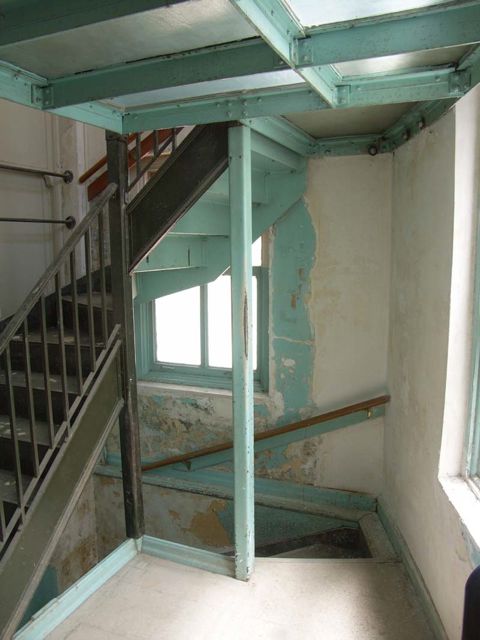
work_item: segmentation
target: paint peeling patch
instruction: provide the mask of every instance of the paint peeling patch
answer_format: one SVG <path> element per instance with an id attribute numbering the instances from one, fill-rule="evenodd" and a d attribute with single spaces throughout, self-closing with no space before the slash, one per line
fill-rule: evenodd
<path id="1" fill-rule="evenodd" d="M 231 544 L 230 538 L 227 532 L 221 523 L 217 512 L 225 511 L 225 501 L 221 500 L 214 500 L 209 506 L 207 510 L 196 514 L 192 519 L 189 528 L 192 533 L 204 544 L 215 547 L 222 547 Z"/>

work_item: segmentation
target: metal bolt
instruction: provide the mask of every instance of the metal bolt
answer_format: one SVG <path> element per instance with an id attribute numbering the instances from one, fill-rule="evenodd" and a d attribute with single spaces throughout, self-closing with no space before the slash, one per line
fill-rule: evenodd
<path id="1" fill-rule="evenodd" d="M 373 156 L 377 155 L 378 151 L 378 149 L 376 145 L 373 144 L 368 147 L 368 151 L 369 155 Z"/>
<path id="2" fill-rule="evenodd" d="M 418 124 L 417 125 L 419 130 L 421 130 L 425 128 L 426 124 L 425 119 L 422 117 L 418 122 Z"/>

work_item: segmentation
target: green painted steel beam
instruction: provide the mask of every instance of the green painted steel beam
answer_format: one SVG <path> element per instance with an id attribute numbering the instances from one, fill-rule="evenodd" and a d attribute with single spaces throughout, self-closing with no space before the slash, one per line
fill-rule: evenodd
<path id="1" fill-rule="evenodd" d="M 311 90 L 284 87 L 265 91 L 259 91 L 233 94 L 222 97 L 211 97 L 172 103 L 165 103 L 148 108 L 128 111 L 124 116 L 123 125 L 125 133 L 177 126 L 241 120 L 241 119 L 275 115 L 281 115 L 287 113 L 319 110 L 326 107 L 324 101 Z"/>
<path id="2" fill-rule="evenodd" d="M 254 426 L 252 312 L 252 257 L 251 253 L 252 237 L 252 181 L 251 158 L 251 129 L 242 125 L 229 128 L 229 174 L 230 196 L 232 334 L 232 376 L 234 483 L 235 543 L 235 574 L 238 579 L 248 580 L 253 572 L 255 555 L 254 508 Z"/>
<path id="3" fill-rule="evenodd" d="M 333 137 L 318 139 L 310 151 L 311 155 L 320 156 L 344 156 L 365 154 L 369 153 L 369 149 L 372 149 L 372 155 L 378 154 L 377 142 L 378 144 L 379 134 L 366 134 L 364 135 L 357 135 Z"/>
<path id="4" fill-rule="evenodd" d="M 159 57 L 113 66 L 55 79 L 43 89 L 43 104 L 45 108 L 53 108 L 119 96 L 222 79 L 273 72 L 288 68 L 285 61 L 261 41 L 252 42 L 247 41 L 199 49 L 189 52 Z"/>
<path id="5" fill-rule="evenodd" d="M 259 156 L 267 161 L 271 170 L 275 170 L 275 166 L 285 169 L 297 171 L 303 168 L 304 162 L 303 156 L 260 134 L 252 130 L 251 135 L 251 141 L 252 161 L 256 162 L 254 157 Z"/>
<path id="6" fill-rule="evenodd" d="M 476 2 L 462 2 L 444 6 L 440 5 L 421 10 L 350 21 L 307 30 L 306 37 L 294 39 L 292 46 L 292 57 L 296 65 L 318 66 L 346 61 L 350 61 L 474 43 L 480 42 L 480 4 Z"/>
<path id="7" fill-rule="evenodd" d="M 44 78 L 24 71 L 7 63 L 0 63 L 0 98 L 8 100 L 31 107 L 42 108 L 42 99 L 41 95 L 37 93 L 39 87 L 47 81 Z"/>
<path id="8" fill-rule="evenodd" d="M 169 234 L 163 239 L 161 243 L 150 252 L 149 255 L 140 262 L 135 269 L 135 273 L 144 272 L 161 271 L 174 269 L 197 268 L 206 266 L 207 259 L 206 252 L 208 239 L 206 237 L 188 236 L 177 236 Z M 223 241 L 227 242 L 226 237 Z"/>
<path id="9" fill-rule="evenodd" d="M 387 74 L 374 74 L 363 76 L 343 77 L 341 85 L 337 87 L 338 97 L 338 106 L 344 108 L 397 103 L 428 101 L 462 97 L 471 87 L 471 75 L 469 70 L 457 71 L 451 67 L 446 67 L 437 68 L 433 67 L 425 70 L 413 70 L 406 72 Z"/>
<path id="10" fill-rule="evenodd" d="M 123 133 L 123 112 L 112 108 L 97 102 L 92 102 L 76 106 L 64 107 L 51 112 L 57 115 L 75 120 L 117 133 Z"/>
<path id="11" fill-rule="evenodd" d="M 231 0 L 231 2 L 245 19 L 250 23 L 257 32 L 290 67 L 296 70 L 306 83 L 316 91 L 328 105 L 333 106 L 336 101 L 336 92 L 335 81 L 338 75 L 332 67 L 320 68 L 297 69 L 291 54 L 296 40 L 305 38 L 305 30 L 287 3 L 282 0 Z"/>
<path id="12" fill-rule="evenodd" d="M 241 120 L 242 124 L 250 127 L 254 131 L 265 137 L 273 140 L 284 147 L 302 155 L 307 155 L 316 142 L 314 138 L 282 117 L 259 117 Z"/>
<path id="13" fill-rule="evenodd" d="M 58 33 L 85 26 L 177 4 L 185 0 L 117 0 L 51 0 L 46 1 L 30 0 L 9 0 L 2 2 L 1 13 L 0 47 L 6 45 L 44 37 Z"/>

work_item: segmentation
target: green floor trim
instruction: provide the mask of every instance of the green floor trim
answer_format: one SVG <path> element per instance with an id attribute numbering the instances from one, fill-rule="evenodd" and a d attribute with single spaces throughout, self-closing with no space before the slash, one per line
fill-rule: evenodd
<path id="1" fill-rule="evenodd" d="M 255 478 L 255 503 L 261 505 L 357 521 L 367 513 L 376 512 L 377 502 L 374 496 L 362 493 L 303 485 L 291 482 L 262 478 Z M 143 474 L 143 484 L 225 499 L 233 499 L 233 474 L 229 472 L 210 470 L 187 472 L 170 469 L 153 471 Z M 121 479 L 120 458 L 114 454 L 109 454 L 106 465 L 98 465 L 95 472 L 99 475 Z"/>
<path id="2" fill-rule="evenodd" d="M 134 557 L 139 553 L 139 545 L 134 539 L 128 539 L 63 593 L 49 603 L 33 616 L 30 622 L 20 629 L 14 636 L 14 640 L 39 640 L 51 632 L 69 616 L 86 600 L 103 585 Z"/>
<path id="3" fill-rule="evenodd" d="M 400 530 L 395 523 L 391 515 L 385 508 L 380 501 L 377 510 L 380 520 L 394 549 L 402 561 L 409 578 L 416 592 L 432 632 L 436 640 L 449 640 L 438 612 L 420 571 Z"/>
<path id="4" fill-rule="evenodd" d="M 142 540 L 141 552 L 153 556 L 181 564 L 205 570 L 230 577 L 234 577 L 235 573 L 234 560 L 233 558 L 212 552 L 165 540 L 145 535 Z"/>

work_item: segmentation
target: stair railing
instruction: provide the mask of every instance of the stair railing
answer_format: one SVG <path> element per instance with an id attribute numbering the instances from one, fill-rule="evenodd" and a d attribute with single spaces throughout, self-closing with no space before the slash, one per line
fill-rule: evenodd
<path id="1" fill-rule="evenodd" d="M 174 129 L 155 130 L 148 132 L 130 134 L 127 139 L 128 149 L 127 160 L 128 172 L 133 174 L 126 188 L 127 193 L 131 191 L 149 171 L 154 163 L 170 146 L 173 153 L 177 145 L 177 135 L 182 128 Z M 89 202 L 100 193 L 101 193 L 108 183 L 107 169 L 88 185 L 87 193 Z M 79 184 L 85 183 L 107 165 L 107 154 L 80 176 Z M 144 161 L 148 155 L 148 160 Z"/>
<path id="2" fill-rule="evenodd" d="M 8 541 L 19 524 L 23 522 L 32 500 L 40 489 L 43 477 L 54 456 L 66 445 L 76 416 L 106 357 L 118 333 L 118 326 L 110 329 L 108 320 L 107 293 L 107 271 L 109 246 L 107 241 L 108 225 L 107 205 L 117 190 L 117 185 L 111 183 L 95 201 L 84 218 L 77 226 L 58 255 L 44 273 L 0 335 L 0 368 L 6 393 L 5 403 L 9 419 L 17 509 L 7 522 L 3 506 L 0 500 L 0 546 Z M 19 437 L 16 413 L 16 389 L 19 383 L 25 388 L 28 417 L 29 451 L 33 476 L 26 486 L 21 462 Z M 67 294 L 73 317 L 73 340 L 75 352 L 75 376 L 67 376 L 64 317 L 64 301 Z M 79 286 L 81 282 L 86 302 L 89 354 L 89 372 L 86 376 L 81 354 L 82 345 L 79 322 Z M 44 404 L 48 431 L 48 449 L 40 454 L 36 425 L 36 399 L 38 404 L 38 395 Z M 42 372 L 35 374 L 31 373 L 31 330 L 39 332 Z M 52 379 L 50 373 L 51 341 L 60 351 L 60 376 Z M 12 346 L 17 348 L 21 342 L 23 373 L 15 372 L 12 366 Z M 99 289 L 100 313 L 94 326 L 93 276 Z M 53 413 L 52 392 L 61 392 L 61 418 Z M 82 260 L 84 275 L 79 281 L 78 266 Z"/>

